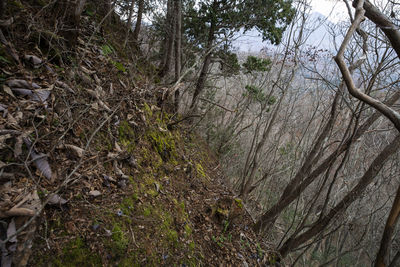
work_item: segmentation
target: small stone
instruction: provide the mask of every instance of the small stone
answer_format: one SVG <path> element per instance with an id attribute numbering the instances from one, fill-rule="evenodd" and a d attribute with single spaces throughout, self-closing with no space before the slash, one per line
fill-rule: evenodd
<path id="1" fill-rule="evenodd" d="M 93 227 L 94 232 L 95 231 L 99 229 L 100 225 L 98 224 L 94 224 Z"/>
<path id="2" fill-rule="evenodd" d="M 97 190 L 92 190 L 94 191 L 90 191 L 89 194 L 90 196 L 97 197 L 101 195 L 101 192 Z"/>
<path id="3" fill-rule="evenodd" d="M 25 60 L 26 60 L 35 66 L 41 64 L 42 64 L 42 60 L 36 56 L 34 55 L 25 55 Z"/>
<path id="4" fill-rule="evenodd" d="M 118 181 L 118 186 L 121 188 L 125 188 L 126 186 L 126 180 L 123 179 L 123 180 Z"/>

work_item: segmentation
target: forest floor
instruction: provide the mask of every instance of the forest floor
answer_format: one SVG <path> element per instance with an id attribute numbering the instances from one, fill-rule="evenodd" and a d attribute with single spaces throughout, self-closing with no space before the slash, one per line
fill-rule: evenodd
<path id="1" fill-rule="evenodd" d="M 226 185 L 217 158 L 200 137 L 191 131 L 190 125 L 174 123 L 180 116 L 170 114 L 157 104 L 157 96 L 164 91 L 154 78 L 155 67 L 146 61 L 127 55 L 121 47 L 124 29 L 119 22 L 106 26 L 97 24 L 100 20 L 88 7 L 82 19 L 82 29 L 74 52 L 69 51 L 62 36 L 55 34 L 52 21 L 44 19 L 49 7 L 24 1 L 10 1 L 7 14 L 11 14 L 14 22 L 1 28 L 3 35 L 0 46 L 0 144 L 1 148 L 0 203 L 0 237 L 2 241 L 2 266 L 48 266 L 262 266 L 274 263 L 274 255 L 251 230 L 253 222 L 240 199 L 234 197 Z"/>

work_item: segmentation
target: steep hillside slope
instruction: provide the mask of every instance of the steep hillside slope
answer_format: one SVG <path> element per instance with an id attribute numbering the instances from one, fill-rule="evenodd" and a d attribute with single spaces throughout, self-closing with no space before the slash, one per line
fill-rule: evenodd
<path id="1" fill-rule="evenodd" d="M 102 20 L 87 9 L 82 20 L 82 29 L 75 52 L 68 50 L 62 37 L 52 32 L 52 23 L 43 19 L 48 9 L 37 1 L 11 1 L 7 14 L 11 14 L 14 22 L 2 27 L 0 54 L 0 103 L 1 187 L 0 204 L 2 251 L 1 266 L 75 266 L 255 266 L 274 262 L 274 257 L 269 254 L 251 230 L 252 220 L 246 212 L 240 199 L 235 199 L 223 182 L 223 175 L 220 171 L 218 161 L 202 140 L 185 125 L 173 123 L 178 119 L 157 106 L 157 97 L 160 91 L 153 83 L 154 67 L 149 63 L 125 53 L 120 46 L 119 22 L 106 26 L 97 24 Z"/>

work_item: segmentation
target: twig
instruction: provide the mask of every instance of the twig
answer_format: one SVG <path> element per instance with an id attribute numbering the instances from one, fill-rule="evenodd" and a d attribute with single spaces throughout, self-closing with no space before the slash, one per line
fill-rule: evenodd
<path id="1" fill-rule="evenodd" d="M 171 127 L 184 121 L 188 119 L 197 117 L 201 117 L 204 115 L 194 114 L 192 115 L 188 115 L 181 119 L 175 122 L 170 123 L 166 126 L 168 127 Z"/>
<path id="2" fill-rule="evenodd" d="M 199 98 L 199 100 L 204 101 L 217 106 L 229 112 L 230 112 L 234 113 L 235 111 L 225 107 L 217 103 L 207 99 L 203 98 Z"/>

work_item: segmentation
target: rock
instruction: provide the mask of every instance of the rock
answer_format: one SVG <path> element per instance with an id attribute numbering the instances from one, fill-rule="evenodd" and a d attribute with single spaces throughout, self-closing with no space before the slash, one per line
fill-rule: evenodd
<path id="1" fill-rule="evenodd" d="M 25 57 L 24 57 L 26 61 L 32 64 L 35 68 L 39 67 L 40 63 L 41 65 L 43 61 L 41 59 L 34 55 L 25 55 Z"/>
<path id="2" fill-rule="evenodd" d="M 49 198 L 48 204 L 53 205 L 63 205 L 67 203 L 68 201 L 61 197 L 57 194 L 52 194 Z"/>
<path id="3" fill-rule="evenodd" d="M 101 192 L 97 190 L 92 190 L 94 191 L 90 191 L 89 194 L 90 196 L 97 197 L 101 195 Z"/>
<path id="4" fill-rule="evenodd" d="M 126 180 L 124 179 L 120 179 L 122 180 L 118 181 L 118 186 L 121 188 L 125 188 L 126 186 Z"/>

